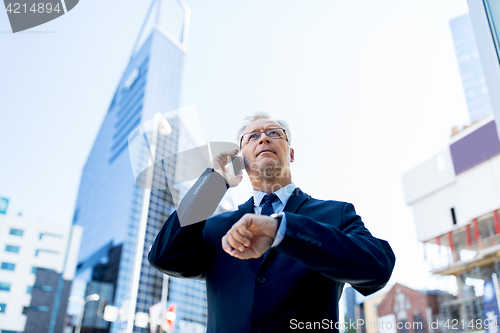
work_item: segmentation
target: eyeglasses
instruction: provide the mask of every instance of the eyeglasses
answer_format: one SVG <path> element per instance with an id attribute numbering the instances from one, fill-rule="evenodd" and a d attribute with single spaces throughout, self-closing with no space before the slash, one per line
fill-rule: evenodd
<path id="1" fill-rule="evenodd" d="M 263 131 L 256 131 L 250 132 L 243 134 L 240 140 L 240 149 L 242 148 L 243 144 L 246 144 L 250 142 L 259 140 L 261 136 L 262 133 L 265 133 L 267 137 L 271 138 L 272 139 L 276 139 L 283 138 L 288 142 L 285 129 L 281 128 L 273 128 Z"/>

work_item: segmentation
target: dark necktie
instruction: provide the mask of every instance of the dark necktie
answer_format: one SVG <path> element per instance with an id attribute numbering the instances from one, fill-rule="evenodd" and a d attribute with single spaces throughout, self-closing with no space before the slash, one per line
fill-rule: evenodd
<path id="1" fill-rule="evenodd" d="M 269 216 L 274 213 L 274 210 L 272 204 L 278 197 L 276 194 L 272 193 L 270 194 L 266 194 L 264 197 L 262 202 L 264 203 L 262 207 L 261 214 L 261 215 L 265 215 Z M 269 253 L 271 249 L 269 249 L 261 256 L 262 260 L 262 261 L 266 258 Z"/>
<path id="2" fill-rule="evenodd" d="M 276 194 L 272 193 L 270 194 L 266 194 L 263 199 L 263 201 L 264 205 L 262 206 L 261 215 L 265 215 L 269 216 L 274 213 L 272 202 L 276 200 L 278 198 Z"/>

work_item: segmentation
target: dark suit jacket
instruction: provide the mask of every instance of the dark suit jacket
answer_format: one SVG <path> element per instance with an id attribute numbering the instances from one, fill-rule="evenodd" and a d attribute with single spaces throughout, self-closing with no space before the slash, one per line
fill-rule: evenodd
<path id="1" fill-rule="evenodd" d="M 181 227 L 175 211 L 165 222 L 149 252 L 149 261 L 153 267 L 171 276 L 202 279 L 206 280 L 208 303 L 208 333 L 238 333 L 263 332 L 276 333 L 296 331 L 300 322 L 320 322 L 324 329 L 327 322 L 332 324 L 325 331 L 338 331 L 331 328 L 338 319 L 338 303 L 344 284 L 349 283 L 362 294 L 368 295 L 384 287 L 391 275 L 395 262 L 394 252 L 386 241 L 373 237 L 356 213 L 352 204 L 344 202 L 319 200 L 312 198 L 297 188 L 291 196 L 284 210 L 287 223 L 286 234 L 281 243 L 270 251 L 266 258 L 242 260 L 233 257 L 222 250 L 221 239 L 234 223 L 247 213 L 254 213 L 253 196 L 236 211 L 224 213 L 195 224 Z"/>

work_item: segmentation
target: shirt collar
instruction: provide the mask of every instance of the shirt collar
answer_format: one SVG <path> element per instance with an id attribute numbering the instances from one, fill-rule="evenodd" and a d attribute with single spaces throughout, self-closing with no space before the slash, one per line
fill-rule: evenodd
<path id="1" fill-rule="evenodd" d="M 274 192 L 278 197 L 284 206 L 286 206 L 286 204 L 295 188 L 296 188 L 295 184 L 292 182 L 286 186 Z M 267 193 L 255 190 L 253 190 L 254 207 L 255 206 L 259 207 L 264 197 Z"/>

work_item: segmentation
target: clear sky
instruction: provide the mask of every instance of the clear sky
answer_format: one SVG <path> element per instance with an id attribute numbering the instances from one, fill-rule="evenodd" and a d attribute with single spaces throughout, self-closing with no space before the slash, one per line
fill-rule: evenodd
<path id="1" fill-rule="evenodd" d="M 422 247 L 416 240 L 412 210 L 404 202 L 400 175 L 446 148 L 453 126 L 468 124 L 468 117 L 448 20 L 469 11 L 465 0 L 286 0 L 220 1 L 186 0 L 192 11 L 189 48 L 184 70 L 181 106 L 196 105 L 207 141 L 232 141 L 243 118 L 255 110 L 263 110 L 288 121 L 292 127 L 294 149 L 293 182 L 312 197 L 352 202 L 374 236 L 388 240 L 396 253 L 397 261 L 392 280 L 416 288 L 445 287 L 445 282 L 430 278 L 423 257 Z M 81 172 L 121 76 L 129 60 L 133 44 L 149 6 L 149 1 L 129 0 L 82 0 L 72 11 L 53 21 L 25 32 L 12 35 L 5 10 L 0 10 L 0 195 L 10 199 L 9 214 L 23 213 L 25 217 L 64 225 L 71 223 Z M 246 180 L 235 192 L 238 204 L 247 199 L 251 192 Z"/>

